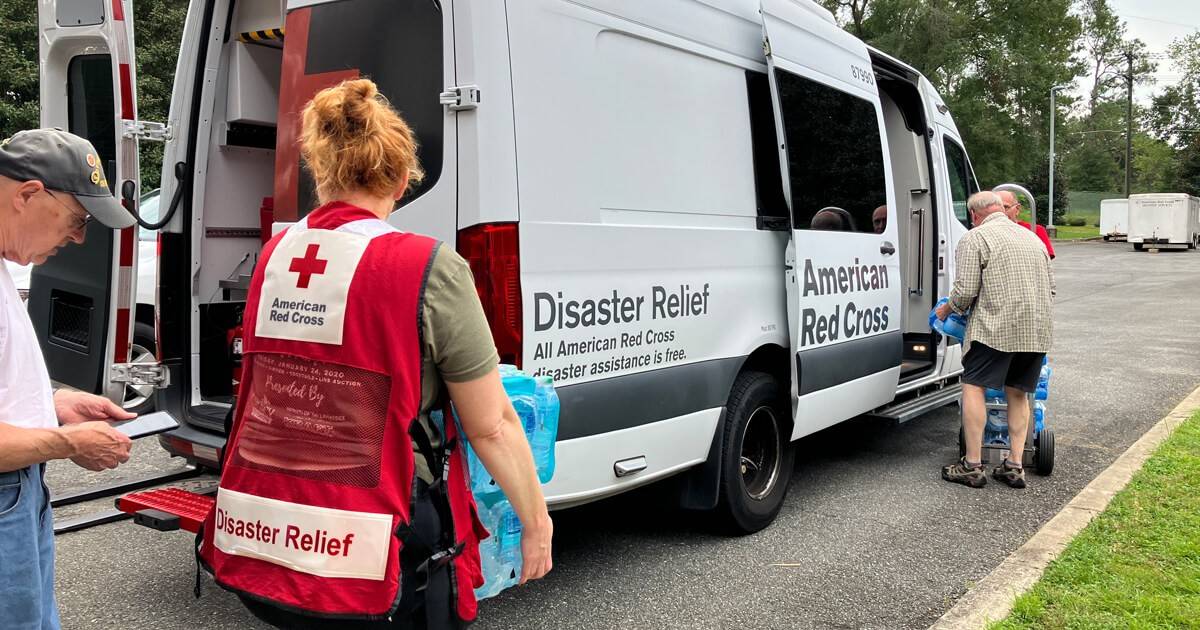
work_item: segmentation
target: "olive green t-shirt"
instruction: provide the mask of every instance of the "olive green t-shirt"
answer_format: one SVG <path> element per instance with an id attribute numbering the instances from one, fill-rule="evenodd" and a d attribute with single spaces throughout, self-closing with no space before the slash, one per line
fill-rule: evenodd
<path id="1" fill-rule="evenodd" d="M 422 392 L 418 420 L 436 449 L 441 445 L 441 433 L 430 423 L 430 413 L 443 397 L 443 381 L 459 383 L 472 381 L 486 375 L 496 368 L 498 356 L 490 329 L 475 288 L 473 276 L 467 262 L 452 249 L 440 244 L 435 252 L 424 294 L 422 325 L 423 329 Z M 431 483 L 433 478 L 426 461 L 414 444 L 415 474 L 423 480 Z"/>

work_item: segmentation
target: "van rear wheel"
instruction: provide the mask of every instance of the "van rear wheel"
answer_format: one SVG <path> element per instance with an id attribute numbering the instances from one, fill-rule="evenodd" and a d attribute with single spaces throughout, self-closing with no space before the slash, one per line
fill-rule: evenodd
<path id="1" fill-rule="evenodd" d="M 129 361 L 133 363 L 153 363 L 157 361 L 155 349 L 156 343 L 154 329 L 152 325 L 142 322 L 136 322 L 134 330 L 134 337 L 131 345 Z M 154 386 L 144 385 L 126 385 L 122 407 L 126 410 L 140 415 L 154 410 L 156 402 L 156 392 Z"/>
<path id="2" fill-rule="evenodd" d="M 724 529 L 735 535 L 751 534 L 768 526 L 778 514 L 787 491 L 794 462 L 794 452 L 791 445 L 791 424 L 785 391 L 774 376 L 765 372 L 747 371 L 738 376 L 724 411 L 722 460 L 721 464 L 720 495 L 715 515 Z"/>

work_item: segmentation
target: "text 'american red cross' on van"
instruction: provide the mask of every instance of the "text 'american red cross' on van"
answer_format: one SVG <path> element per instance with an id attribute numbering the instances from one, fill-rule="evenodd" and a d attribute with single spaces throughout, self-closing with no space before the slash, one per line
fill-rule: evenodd
<path id="1" fill-rule="evenodd" d="M 139 142 L 165 141 L 157 307 L 159 364 L 128 364 L 136 233 L 93 233 L 75 255 L 55 258 L 34 278 L 31 306 L 54 379 L 114 396 L 127 382 L 155 384 L 160 406 L 180 418 L 184 427 L 161 438 L 170 453 L 216 468 L 235 377 L 234 333 L 265 232 L 305 216 L 315 205 L 312 183 L 301 168 L 297 145 L 298 113 L 314 92 L 345 79 L 369 76 L 416 129 L 427 178 L 391 215 L 391 224 L 439 238 L 468 258 L 503 361 L 554 379 L 562 402 L 555 477 L 544 488 L 552 507 L 585 503 L 670 477 L 684 507 L 714 511 L 737 532 L 753 532 L 769 524 L 780 508 L 792 470 L 792 441 L 865 412 L 901 421 L 957 399 L 962 347 L 930 333 L 926 316 L 953 276 L 953 248 L 967 228 L 966 198 L 978 188 L 958 132 L 941 98 L 921 74 L 839 29 L 829 13 L 808 0 L 288 0 L 191 0 L 167 122 L 158 125 L 137 119 L 130 1 L 40 2 L 43 125 L 65 127 L 92 140 L 108 164 L 119 194 L 137 204 Z"/>

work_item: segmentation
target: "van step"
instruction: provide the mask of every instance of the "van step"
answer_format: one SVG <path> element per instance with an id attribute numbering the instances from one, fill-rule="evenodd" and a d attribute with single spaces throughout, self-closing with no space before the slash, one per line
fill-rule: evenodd
<path id="1" fill-rule="evenodd" d="M 211 490 L 200 493 L 187 491 L 180 488 L 171 487 L 132 493 L 116 499 L 116 506 L 120 511 L 134 515 L 135 523 L 163 531 L 171 531 L 179 529 L 195 533 L 214 506 L 216 489 L 215 484 Z"/>
<path id="2" fill-rule="evenodd" d="M 929 391 L 872 411 L 866 416 L 891 421 L 898 424 L 906 422 L 934 409 L 961 401 L 962 384 L 956 382 L 950 385 Z"/>

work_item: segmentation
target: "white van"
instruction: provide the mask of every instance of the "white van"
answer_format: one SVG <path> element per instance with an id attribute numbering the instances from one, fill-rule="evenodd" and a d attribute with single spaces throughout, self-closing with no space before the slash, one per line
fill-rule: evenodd
<path id="1" fill-rule="evenodd" d="M 1200 241 L 1200 199 L 1183 193 L 1151 193 L 1129 195 L 1129 231 L 1128 240 L 1138 252 L 1145 247 L 1164 249 L 1194 249 Z"/>
<path id="2" fill-rule="evenodd" d="M 370 76 L 416 129 L 428 178 L 389 219 L 396 226 L 436 236 L 469 260 L 503 361 L 555 379 L 562 404 L 556 474 L 544 491 L 556 508 L 588 502 L 672 476 L 684 507 L 717 511 L 737 532 L 755 532 L 775 518 L 792 474 L 792 441 L 863 413 L 901 421 L 957 399 L 962 347 L 930 332 L 927 314 L 953 278 L 953 250 L 968 227 L 966 200 L 978 187 L 947 106 L 922 75 L 839 29 L 828 12 L 808 0 L 337 0 L 289 0 L 284 15 L 277 0 L 193 0 L 189 9 L 166 128 L 136 121 L 129 4 L 81 5 L 49 0 L 41 4 L 44 124 L 65 126 L 90 137 L 111 161 L 128 198 L 136 198 L 137 140 L 166 139 L 158 308 L 161 366 L 132 373 L 122 363 L 127 332 L 121 309 L 131 303 L 124 235 L 91 234 L 88 275 L 65 260 L 59 275 L 43 274 L 35 308 L 54 377 L 105 392 L 121 379 L 150 379 L 162 386 L 158 401 L 185 424 L 161 440 L 170 453 L 216 468 L 231 396 L 230 336 L 243 306 L 244 284 L 260 250 L 260 206 L 270 197 L 276 222 L 296 221 L 314 207 L 312 184 L 299 166 L 296 113 L 317 90 L 347 78 Z"/>
<path id="3" fill-rule="evenodd" d="M 1126 240 L 1128 236 L 1129 214 L 1129 199 L 1103 199 L 1100 206 L 1100 234 L 1105 241 L 1115 241 Z"/>

